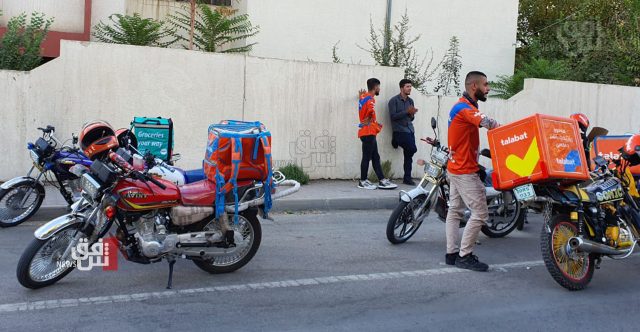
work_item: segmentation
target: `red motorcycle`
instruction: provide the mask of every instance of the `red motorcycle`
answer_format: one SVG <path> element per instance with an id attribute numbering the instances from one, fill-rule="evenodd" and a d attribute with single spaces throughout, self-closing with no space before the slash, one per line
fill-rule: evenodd
<path id="1" fill-rule="evenodd" d="M 107 150 L 99 146 L 94 150 L 99 156 L 89 170 L 79 167 L 73 171 L 81 172 L 82 201 L 75 205 L 72 213 L 53 220 L 35 231 L 35 238 L 22 254 L 17 269 L 18 280 L 25 287 L 34 289 L 51 285 L 64 277 L 80 264 L 78 257 L 84 258 L 92 253 L 86 250 L 101 242 L 112 226 L 116 225 L 116 237 L 120 251 L 128 261 L 147 264 L 165 260 L 169 262 L 170 270 L 168 288 L 171 288 L 173 267 L 177 257 L 191 260 L 201 269 L 213 274 L 233 272 L 246 264 L 253 258 L 260 245 L 262 232 L 257 215 L 263 210 L 265 192 L 262 182 L 250 180 L 238 181 L 237 187 L 238 201 L 235 205 L 235 195 L 225 198 L 225 202 L 234 202 L 225 206 L 225 213 L 216 213 L 216 183 L 209 180 L 178 186 L 171 182 L 155 178 L 146 171 L 138 171 L 127 161 L 132 159 L 126 150 L 120 149 L 114 154 L 111 150 L 117 143 Z M 288 190 L 272 194 L 272 200 L 291 194 L 299 189 L 299 182 L 285 179 L 281 173 L 275 172 L 273 180 L 276 186 L 291 186 Z M 92 206 L 87 213 L 79 213 L 77 208 L 88 203 Z M 147 165 L 147 170 L 156 165 Z"/>

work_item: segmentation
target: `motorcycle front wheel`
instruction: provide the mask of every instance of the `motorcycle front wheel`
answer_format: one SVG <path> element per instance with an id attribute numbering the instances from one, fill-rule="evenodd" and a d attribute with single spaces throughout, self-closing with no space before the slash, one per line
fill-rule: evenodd
<path id="1" fill-rule="evenodd" d="M 25 181 L 9 189 L 0 189 L 0 227 L 4 228 L 16 226 L 26 221 L 36 213 L 44 200 L 45 194 L 44 187 L 38 182 L 32 190 L 33 181 Z"/>
<path id="2" fill-rule="evenodd" d="M 17 278 L 21 285 L 27 288 L 36 289 L 48 286 L 55 283 L 63 278 L 75 268 L 75 263 L 70 254 L 66 261 L 61 260 L 64 253 L 74 237 L 77 231 L 78 225 L 73 225 L 55 234 L 46 240 L 34 239 L 24 251 L 19 261 L 17 268 Z"/>
<path id="3" fill-rule="evenodd" d="M 413 199 L 413 206 L 408 202 L 400 201 L 389 218 L 386 230 L 387 239 L 393 244 L 397 244 L 404 243 L 413 236 L 421 225 L 423 222 L 413 222 L 412 214 L 414 210 L 419 208 L 426 199 L 426 195 L 420 195 Z M 431 207 L 426 206 L 425 209 L 430 209 Z M 419 216 L 415 216 L 416 220 Z"/>
<path id="4" fill-rule="evenodd" d="M 488 202 L 489 218 L 481 229 L 482 233 L 491 238 L 497 238 L 506 236 L 516 229 L 518 225 L 524 222 L 525 213 L 515 196 L 511 191 L 505 191 Z"/>
<path id="5" fill-rule="evenodd" d="M 261 243 L 261 226 L 257 217 L 257 211 L 246 210 L 238 214 L 239 224 L 236 226 L 233 221 L 233 215 L 229 215 L 229 229 L 242 234 L 243 240 L 242 247 L 237 255 L 222 257 L 215 257 L 211 259 L 203 260 L 194 260 L 195 265 L 201 269 L 212 274 L 216 274 L 229 273 L 239 269 L 248 263 L 255 255 Z M 216 231 L 220 229 L 220 225 L 218 219 L 214 219 L 209 221 L 205 220 L 196 225 L 195 231 Z"/>

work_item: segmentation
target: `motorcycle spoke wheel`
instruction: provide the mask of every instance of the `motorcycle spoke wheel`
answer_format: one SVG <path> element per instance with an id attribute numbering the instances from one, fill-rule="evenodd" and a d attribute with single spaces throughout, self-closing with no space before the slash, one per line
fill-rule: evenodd
<path id="1" fill-rule="evenodd" d="M 417 215 L 412 219 L 412 213 L 416 213 L 425 200 L 427 198 L 423 195 L 413 199 L 413 204 L 404 202 L 402 202 L 396 207 L 389 220 L 387 227 L 387 237 L 390 242 L 394 244 L 403 243 L 413 236 L 422 223 L 418 221 L 414 222 L 413 219 L 418 219 L 420 216 Z M 430 207 L 425 207 L 426 209 Z"/>
<path id="2" fill-rule="evenodd" d="M 70 258 L 63 262 L 61 258 L 73 238 L 75 231 L 74 229 L 69 229 L 53 236 L 40 248 L 32 260 L 29 269 L 29 275 L 34 281 L 45 282 L 54 279 L 62 274 L 72 266 L 73 262 Z"/>
<path id="3" fill-rule="evenodd" d="M 574 280 L 581 280 L 586 276 L 589 266 L 588 254 L 571 252 L 568 246 L 569 240 L 573 237 L 579 236 L 574 227 L 570 224 L 563 223 L 558 225 L 554 230 L 552 237 L 553 253 L 559 267 L 566 276 Z"/>
<path id="4" fill-rule="evenodd" d="M 246 218 L 238 215 L 238 225 L 234 225 L 233 218 L 231 215 L 229 222 L 229 228 L 241 234 L 243 238 L 242 248 L 236 255 L 224 257 L 218 257 L 212 260 L 207 260 L 208 263 L 215 266 L 229 266 L 238 262 L 244 258 L 252 247 L 254 236 L 253 228 Z M 203 228 L 204 231 L 220 231 L 220 225 L 218 220 L 213 220 Z"/>
<path id="5" fill-rule="evenodd" d="M 511 233 L 518 225 L 519 218 L 524 218 L 524 212 L 514 195 L 507 192 L 504 192 L 492 200 L 488 206 L 489 214 L 489 219 L 482 228 L 482 232 L 489 237 L 495 238 L 499 237 L 503 237 Z"/>
<path id="6" fill-rule="evenodd" d="M 29 192 L 30 186 L 26 185 L 21 186 L 10 189 L 0 198 L 0 220 L 5 224 L 14 224 L 23 221 L 28 216 L 33 213 L 37 206 L 38 206 L 40 193 L 38 189 L 34 188 L 26 199 L 22 208 L 20 206 L 26 195 Z"/>

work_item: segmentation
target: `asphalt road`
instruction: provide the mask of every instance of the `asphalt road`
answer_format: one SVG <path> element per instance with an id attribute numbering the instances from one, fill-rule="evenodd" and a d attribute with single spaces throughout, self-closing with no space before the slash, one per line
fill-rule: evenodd
<path id="1" fill-rule="evenodd" d="M 167 291 L 168 263 L 140 265 L 119 260 L 119 271 L 74 271 L 56 285 L 35 291 L 23 288 L 16 280 L 15 270 L 19 257 L 33 236 L 37 223 L 0 230 L 0 331 L 103 331 L 449 331 L 638 331 L 639 320 L 640 260 L 636 255 L 624 261 L 605 260 L 587 290 L 568 292 L 553 280 L 542 263 L 539 246 L 540 216 L 533 216 L 524 231 L 516 231 L 503 239 L 490 239 L 481 234 L 475 253 L 492 267 L 488 272 L 478 273 L 444 266 L 444 224 L 435 219 L 428 219 L 413 239 L 402 245 L 391 245 L 385 238 L 385 226 L 390 210 L 364 212 L 347 211 L 338 213 L 278 215 L 275 222 L 263 221 L 263 243 L 254 259 L 238 272 L 224 275 L 210 275 L 200 270 L 191 261 L 181 260 L 175 266 L 173 290 Z"/>

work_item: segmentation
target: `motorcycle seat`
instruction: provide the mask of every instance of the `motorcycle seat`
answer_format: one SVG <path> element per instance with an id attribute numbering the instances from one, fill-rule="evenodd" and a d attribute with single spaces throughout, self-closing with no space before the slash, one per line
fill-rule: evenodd
<path id="1" fill-rule="evenodd" d="M 207 179 L 180 186 L 179 188 L 183 205 L 194 206 L 213 206 L 216 199 L 216 182 Z M 253 185 L 253 180 L 238 180 L 238 199 L 240 199 L 246 190 Z M 233 192 L 229 192 L 225 197 L 225 202 L 229 203 L 234 201 Z"/>

